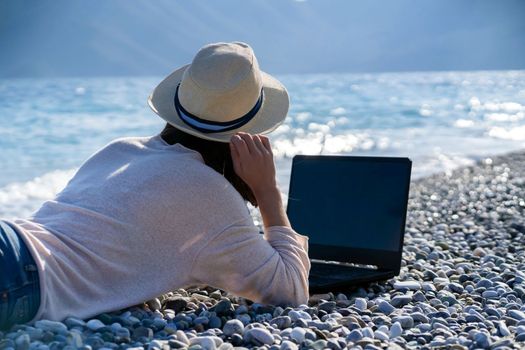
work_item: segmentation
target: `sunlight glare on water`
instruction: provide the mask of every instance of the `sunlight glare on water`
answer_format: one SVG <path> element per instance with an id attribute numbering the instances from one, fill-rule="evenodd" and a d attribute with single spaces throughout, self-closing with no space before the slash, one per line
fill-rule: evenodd
<path id="1" fill-rule="evenodd" d="M 413 179 L 436 172 L 450 171 L 458 166 L 472 164 L 479 159 L 525 147 L 525 71 L 498 71 L 452 72 L 281 75 L 276 77 L 286 86 L 290 96 L 290 107 L 287 120 L 269 135 L 276 159 L 278 181 L 286 201 L 292 156 L 296 154 L 337 154 L 410 157 L 413 162 Z M 162 78 L 108 78 L 78 79 L 22 79 L 0 80 L 0 160 L 3 164 L 0 179 L 0 217 L 26 216 L 61 189 L 86 158 L 113 139 L 124 136 L 144 136 L 157 134 L 165 123 L 147 107 L 147 97 Z"/>

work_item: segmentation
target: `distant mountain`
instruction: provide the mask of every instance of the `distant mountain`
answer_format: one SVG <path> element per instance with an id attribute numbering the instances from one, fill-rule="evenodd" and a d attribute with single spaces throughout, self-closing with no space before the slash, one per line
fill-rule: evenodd
<path id="1" fill-rule="evenodd" d="M 163 75 L 190 61 L 198 49 L 206 43 L 218 41 L 245 41 L 253 47 L 262 69 L 272 73 L 334 72 L 425 70 L 525 69 L 525 1 L 515 0 L 484 1 L 480 0 L 440 0 L 430 1 L 408 0 L 373 0 L 361 1 L 339 0 L 223 0 L 217 1 L 191 0 L 2 0 L 0 4 L 0 77 L 150 75 Z"/>

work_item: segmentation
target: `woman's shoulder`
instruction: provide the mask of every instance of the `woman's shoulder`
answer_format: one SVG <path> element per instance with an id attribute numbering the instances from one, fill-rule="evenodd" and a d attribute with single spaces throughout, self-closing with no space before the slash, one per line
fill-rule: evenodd
<path id="1" fill-rule="evenodd" d="M 152 140 L 155 137 L 149 136 L 123 136 L 113 139 L 106 144 L 103 148 L 105 148 L 117 146 L 129 146 L 142 148 L 147 146 Z"/>

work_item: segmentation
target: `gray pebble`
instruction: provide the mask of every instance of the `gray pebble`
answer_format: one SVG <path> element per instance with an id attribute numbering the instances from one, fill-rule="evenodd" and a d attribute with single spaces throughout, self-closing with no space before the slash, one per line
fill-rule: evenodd
<path id="1" fill-rule="evenodd" d="M 366 328 L 361 329 L 363 336 L 369 338 L 374 338 L 374 334 L 373 330 L 369 327 L 364 327 Z"/>
<path id="2" fill-rule="evenodd" d="M 222 300 L 218 302 L 215 306 L 210 309 L 210 311 L 216 312 L 218 316 L 219 315 L 225 314 L 233 311 L 234 310 L 231 302 L 229 299 L 222 299 Z"/>
<path id="3" fill-rule="evenodd" d="M 382 300 L 378 305 L 378 310 L 383 313 L 387 315 L 391 314 L 395 309 L 390 303 L 384 300 Z"/>
<path id="4" fill-rule="evenodd" d="M 517 320 L 521 320 L 525 319 L 525 313 L 521 311 L 517 310 L 509 310 L 508 313 L 509 316 Z"/>
<path id="5" fill-rule="evenodd" d="M 412 297 L 414 301 L 421 302 L 426 302 L 427 300 L 427 299 L 424 294 L 420 291 L 416 291 L 418 292 L 414 293 L 413 297 Z"/>
<path id="6" fill-rule="evenodd" d="M 415 312 L 410 314 L 411 318 L 416 322 L 424 323 L 428 323 L 429 321 L 428 317 L 427 317 L 423 314 L 419 312 Z"/>
<path id="7" fill-rule="evenodd" d="M 460 293 L 462 293 L 464 289 L 462 285 L 458 283 L 450 283 L 448 286 L 450 290 L 456 293 L 462 294 Z"/>
<path id="8" fill-rule="evenodd" d="M 476 340 L 477 345 L 483 348 L 487 348 L 489 347 L 491 342 L 489 336 L 483 332 L 478 332 L 474 337 L 475 342 Z"/>
<path id="9" fill-rule="evenodd" d="M 247 342 L 251 342 L 256 345 L 265 344 L 269 345 L 273 344 L 274 340 L 274 336 L 266 329 L 262 328 L 253 328 L 248 330 L 244 333 L 244 337 Z"/>
<path id="10" fill-rule="evenodd" d="M 411 302 L 412 301 L 412 297 L 407 295 L 397 295 L 392 298 L 390 302 L 391 305 L 397 308 L 401 307 Z"/>
<path id="11" fill-rule="evenodd" d="M 35 327 L 38 328 L 55 333 L 66 335 L 68 331 L 67 327 L 63 323 L 54 321 L 46 320 L 40 320 L 35 322 Z"/>
<path id="12" fill-rule="evenodd" d="M 394 318 L 393 321 L 399 323 L 403 329 L 409 329 L 413 327 L 414 325 L 414 320 L 412 316 L 406 315 L 402 315 L 404 316 L 399 316 Z"/>
<path id="13" fill-rule="evenodd" d="M 220 318 L 216 316 L 211 316 L 209 319 L 209 321 L 208 326 L 211 328 L 221 328 L 222 322 Z"/>
<path id="14" fill-rule="evenodd" d="M 363 338 L 363 334 L 360 329 L 355 329 L 351 331 L 346 338 L 349 341 L 354 343 L 362 339 Z"/>
<path id="15" fill-rule="evenodd" d="M 291 318 L 288 316 L 278 316 L 270 321 L 271 324 L 275 324 L 276 325 L 278 329 L 283 329 L 287 328 L 291 326 L 292 322 Z"/>
<path id="16" fill-rule="evenodd" d="M 482 293 L 482 295 L 483 297 L 489 299 L 498 298 L 498 292 L 494 290 L 487 290 Z"/>
<path id="17" fill-rule="evenodd" d="M 223 328 L 224 335 L 231 336 L 234 334 L 241 334 L 241 336 L 244 332 L 244 324 L 240 321 L 236 319 L 231 319 L 226 322 Z"/>
<path id="18" fill-rule="evenodd" d="M 65 319 L 63 323 L 69 328 L 78 327 L 82 328 L 83 327 L 87 324 L 82 320 L 77 318 L 71 317 L 69 317 Z"/>

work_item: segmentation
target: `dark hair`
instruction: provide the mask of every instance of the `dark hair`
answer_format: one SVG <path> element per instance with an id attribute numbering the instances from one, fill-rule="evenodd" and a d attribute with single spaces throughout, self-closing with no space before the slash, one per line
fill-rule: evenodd
<path id="1" fill-rule="evenodd" d="M 250 187 L 235 173 L 231 156 L 229 143 L 204 139 L 184 132 L 167 123 L 165 127 L 160 134 L 164 141 L 171 145 L 178 143 L 188 148 L 198 151 L 202 156 L 206 164 L 226 178 L 240 194 L 243 198 L 251 203 L 255 207 L 257 207 L 257 201 Z"/>

